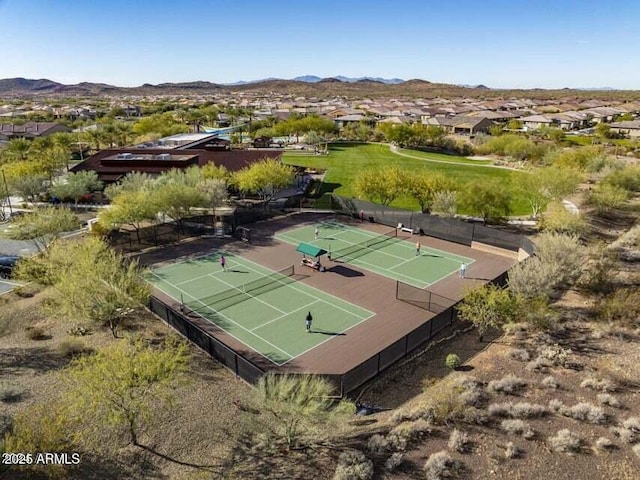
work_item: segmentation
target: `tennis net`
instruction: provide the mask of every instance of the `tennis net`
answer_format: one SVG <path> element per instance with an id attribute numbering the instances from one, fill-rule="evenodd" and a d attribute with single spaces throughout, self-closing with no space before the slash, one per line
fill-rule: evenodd
<path id="1" fill-rule="evenodd" d="M 220 311 L 270 291 L 272 291 L 296 281 L 294 277 L 294 266 L 292 265 L 283 269 L 249 282 L 200 299 L 191 299 L 187 301 L 183 301 L 183 306 L 195 313 L 206 316 L 207 311 L 213 310 Z"/>
<path id="2" fill-rule="evenodd" d="M 373 238 L 367 239 L 366 241 L 355 244 L 336 250 L 331 253 L 331 259 L 335 260 L 344 258 L 349 259 L 355 259 L 365 254 L 373 247 L 392 240 L 397 237 L 397 229 L 394 228 L 386 232 Z"/>

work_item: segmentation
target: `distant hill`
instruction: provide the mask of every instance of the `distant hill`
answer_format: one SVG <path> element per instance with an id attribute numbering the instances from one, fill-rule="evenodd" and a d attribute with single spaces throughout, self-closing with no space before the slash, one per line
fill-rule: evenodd
<path id="1" fill-rule="evenodd" d="M 402 79 L 396 78 L 388 79 L 377 77 L 348 77 L 339 75 L 334 77 L 329 77 L 340 81 L 348 83 L 353 83 L 365 81 L 370 81 L 382 83 L 387 84 L 399 84 L 405 81 Z M 306 82 L 311 83 L 317 83 L 326 79 L 313 75 L 306 75 L 297 77 L 291 80 Z"/>
<path id="2" fill-rule="evenodd" d="M 76 84 L 67 85 L 46 79 L 9 78 L 0 80 L 0 97 L 9 98 L 36 97 L 73 97 L 183 95 L 207 95 L 223 93 L 250 92 L 267 95 L 275 93 L 314 97 L 346 96 L 354 98 L 396 98 L 401 97 L 424 98 L 444 97 L 477 98 L 505 98 L 513 96 L 535 98 L 591 98 L 640 100 L 640 91 L 618 91 L 605 89 L 579 90 L 581 89 L 561 90 L 530 89 L 526 90 L 506 90 L 490 89 L 484 85 L 466 86 L 435 83 L 420 79 L 403 80 L 399 79 L 383 79 L 375 77 L 350 78 L 341 76 L 324 78 L 309 75 L 290 80 L 270 78 L 253 82 L 240 82 L 224 85 L 204 81 L 152 84 L 146 83 L 137 87 L 122 87 L 99 83 L 84 82 Z"/>

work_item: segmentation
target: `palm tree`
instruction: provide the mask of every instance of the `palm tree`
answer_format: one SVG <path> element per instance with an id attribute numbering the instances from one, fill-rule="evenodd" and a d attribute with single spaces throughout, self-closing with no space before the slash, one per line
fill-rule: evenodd
<path id="1" fill-rule="evenodd" d="M 31 142 L 23 138 L 17 138 L 10 141 L 7 146 L 5 151 L 8 156 L 13 159 L 23 161 L 27 159 L 31 146 Z"/>
<path id="2" fill-rule="evenodd" d="M 87 130 L 83 132 L 86 140 L 96 151 L 99 151 L 105 139 L 103 132 L 100 127 L 94 128 L 96 129 Z"/>
<path id="3" fill-rule="evenodd" d="M 69 172 L 69 161 L 71 157 L 72 147 L 75 143 L 71 133 L 61 132 L 53 135 L 52 137 L 54 141 L 56 147 L 60 150 L 62 155 L 67 159 L 66 164 L 66 168 Z"/>

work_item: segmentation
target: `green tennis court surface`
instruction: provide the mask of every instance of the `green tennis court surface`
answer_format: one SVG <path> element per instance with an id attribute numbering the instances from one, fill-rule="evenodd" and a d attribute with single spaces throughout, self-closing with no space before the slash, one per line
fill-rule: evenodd
<path id="1" fill-rule="evenodd" d="M 316 225 L 310 225 L 289 230 L 283 233 L 276 233 L 275 238 L 296 246 L 302 242 L 312 244 L 331 252 L 333 260 L 354 264 L 373 272 L 420 288 L 424 288 L 459 270 L 461 263 L 468 265 L 474 262 L 473 259 L 457 255 L 440 250 L 421 246 L 420 255 L 416 255 L 415 239 L 404 240 L 395 236 L 395 229 L 389 229 L 386 235 L 380 235 L 370 231 L 350 226 L 337 222 L 323 222 Z M 315 239 L 315 227 L 319 229 L 318 239 Z"/>
<path id="2" fill-rule="evenodd" d="M 343 335 L 347 330 L 371 317 L 374 313 L 297 281 L 292 266 L 276 272 L 244 258 L 224 252 L 213 254 L 169 265 L 152 270 L 145 275 L 146 280 L 175 300 L 182 303 L 187 310 L 197 314 L 219 327 L 238 340 L 278 365 L 282 365 L 338 335 Z M 313 314 L 312 333 L 305 331 L 305 318 L 309 310 Z M 222 253 L 228 262 L 224 272 L 219 262 Z"/>

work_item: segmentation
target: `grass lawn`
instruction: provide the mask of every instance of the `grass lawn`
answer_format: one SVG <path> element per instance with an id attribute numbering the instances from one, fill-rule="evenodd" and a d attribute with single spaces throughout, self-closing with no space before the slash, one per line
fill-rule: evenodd
<path id="1" fill-rule="evenodd" d="M 482 167 L 475 161 L 460 157 L 402 149 L 402 152 L 426 159 L 455 162 L 460 164 L 437 163 L 416 158 L 410 158 L 392 153 L 387 145 L 377 144 L 331 144 L 327 156 L 307 156 L 285 153 L 283 157 L 284 161 L 290 164 L 327 170 L 322 193 L 333 192 L 341 196 L 356 197 L 353 187 L 356 177 L 362 170 L 390 165 L 396 166 L 411 171 L 425 170 L 443 173 L 461 186 L 474 180 L 497 179 L 505 184 L 505 188 L 509 188 L 510 180 L 513 176 L 524 174 L 503 169 Z M 528 204 L 521 196 L 514 194 L 512 201 L 512 215 L 525 215 L 531 213 Z M 401 196 L 393 202 L 392 206 L 413 210 L 419 210 L 419 203 L 409 196 Z"/>

